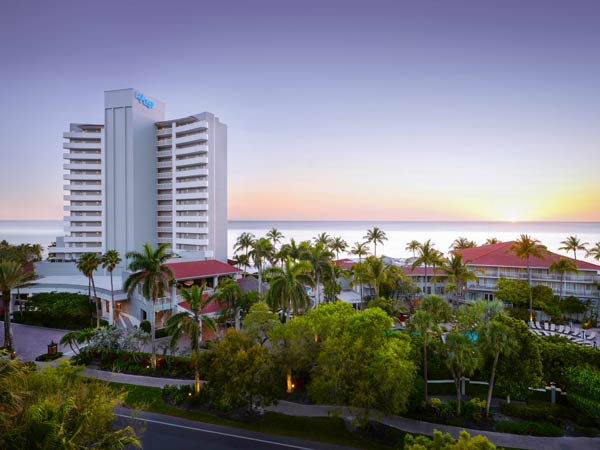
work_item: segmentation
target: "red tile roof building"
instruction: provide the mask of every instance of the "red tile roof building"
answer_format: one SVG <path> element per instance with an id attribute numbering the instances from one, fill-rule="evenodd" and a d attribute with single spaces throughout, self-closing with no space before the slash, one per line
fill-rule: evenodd
<path id="1" fill-rule="evenodd" d="M 510 251 L 514 241 L 501 243 L 466 249 L 456 250 L 456 252 L 462 254 L 463 260 L 473 269 L 478 271 L 479 281 L 467 283 L 468 298 L 472 299 L 479 298 L 493 299 L 493 294 L 496 290 L 498 278 L 502 278 L 521 280 L 527 280 L 527 262 Z M 600 292 L 593 282 L 600 280 L 599 276 L 600 266 L 585 261 L 577 260 L 569 257 L 546 251 L 543 258 L 537 258 L 531 257 L 529 261 L 532 277 L 532 285 L 544 285 L 552 288 L 555 293 L 561 292 L 561 274 L 549 271 L 549 266 L 562 258 L 572 261 L 578 267 L 579 273 L 565 274 L 564 296 L 574 295 L 579 298 L 598 301 Z"/>

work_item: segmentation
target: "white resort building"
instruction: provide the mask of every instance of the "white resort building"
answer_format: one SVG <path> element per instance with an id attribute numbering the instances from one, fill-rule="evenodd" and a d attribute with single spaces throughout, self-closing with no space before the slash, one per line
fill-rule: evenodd
<path id="1" fill-rule="evenodd" d="M 75 262 L 86 252 L 102 254 L 108 250 L 117 250 L 123 261 L 113 274 L 115 302 L 111 300 L 110 275 L 101 269 L 94 275 L 97 297 L 102 303 L 102 318 L 110 323 L 135 324 L 148 317 L 150 305 L 138 292 L 130 299 L 121 289 L 127 274 L 126 252 L 141 251 L 146 242 L 154 248 L 159 244 L 168 243 L 173 257 L 169 263 L 178 281 L 167 298 L 161 300 L 156 317 L 160 320 L 166 310 L 176 312 L 180 307 L 179 288 L 208 281 L 209 289 L 223 276 L 237 277 L 239 270 L 227 264 L 227 128 L 213 113 L 205 112 L 176 119 L 165 119 L 165 104 L 134 89 L 121 89 L 104 92 L 104 124 L 73 123 L 63 135 L 66 140 L 64 144 L 65 234 L 57 239 L 57 245 L 49 262 L 37 263 L 35 269 L 38 280 L 30 287 L 21 289 L 21 294 L 52 291 L 87 293 L 88 281 L 75 267 Z M 180 270 L 185 263 L 185 274 Z"/>

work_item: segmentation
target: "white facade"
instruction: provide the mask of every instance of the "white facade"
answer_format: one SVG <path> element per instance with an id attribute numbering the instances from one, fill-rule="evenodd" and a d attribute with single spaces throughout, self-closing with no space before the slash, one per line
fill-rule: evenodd
<path id="1" fill-rule="evenodd" d="M 209 112 L 170 121 L 164 121 L 156 124 L 156 165 L 157 169 L 156 202 L 157 243 L 170 243 L 173 253 L 186 258 L 201 259 L 215 258 L 223 261 L 226 260 L 227 200 L 227 155 L 226 126 Z"/>
<path id="2" fill-rule="evenodd" d="M 57 238 L 56 260 L 75 261 L 85 252 L 102 253 L 110 249 L 116 249 L 123 259 L 128 251 L 140 251 L 144 243 L 148 242 L 154 247 L 159 243 L 170 243 L 173 254 L 188 259 L 215 259 L 226 261 L 227 255 L 227 130 L 217 117 L 207 112 L 174 120 L 165 120 L 165 104 L 133 89 L 105 91 L 104 125 L 71 124 L 70 131 L 63 135 L 69 141 L 62 145 L 69 151 L 63 155 L 67 162 L 65 166 L 65 238 Z"/>

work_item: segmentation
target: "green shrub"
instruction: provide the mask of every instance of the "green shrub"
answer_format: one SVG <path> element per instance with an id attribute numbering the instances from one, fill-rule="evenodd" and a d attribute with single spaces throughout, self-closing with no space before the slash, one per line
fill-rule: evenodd
<path id="1" fill-rule="evenodd" d="M 163 398 L 167 400 L 176 405 L 180 405 L 182 403 L 187 399 L 193 395 L 193 387 L 189 385 L 183 385 L 179 386 L 175 385 L 165 385 L 162 391 Z"/>
<path id="2" fill-rule="evenodd" d="M 168 336 L 168 333 L 166 328 L 163 328 L 155 330 L 155 338 L 157 339 L 162 338 Z"/>
<path id="3" fill-rule="evenodd" d="M 147 333 L 151 334 L 151 323 L 147 320 L 143 320 L 138 327 Z"/>
<path id="4" fill-rule="evenodd" d="M 561 408 L 559 405 L 548 403 L 522 404 L 512 403 L 500 403 L 500 408 L 501 412 L 507 415 L 528 420 L 549 420 L 549 418 L 561 417 Z"/>
<path id="5" fill-rule="evenodd" d="M 80 294 L 53 292 L 51 293 L 41 293 L 35 294 L 28 299 L 26 303 L 23 311 L 15 311 L 13 320 L 14 322 L 45 327 L 67 329 L 80 329 L 90 326 L 92 315 L 95 311 L 95 305 L 89 301 L 88 297 Z"/>
<path id="6" fill-rule="evenodd" d="M 475 421 L 476 422 L 480 422 L 482 419 L 485 411 L 486 401 L 475 397 L 468 401 L 464 403 L 462 407 L 462 412 L 466 419 Z"/>
<path id="7" fill-rule="evenodd" d="M 509 421 L 498 421 L 496 424 L 496 431 L 501 432 L 525 435 L 545 436 L 554 437 L 559 437 L 564 435 L 563 429 L 553 424 L 549 423 L 522 421 L 517 422 Z"/>
<path id="8" fill-rule="evenodd" d="M 46 353 L 46 354 L 39 355 L 39 356 L 34 359 L 37 361 L 43 362 L 52 361 L 58 359 L 63 356 L 63 352 L 58 352 L 55 354 L 51 355 Z"/>

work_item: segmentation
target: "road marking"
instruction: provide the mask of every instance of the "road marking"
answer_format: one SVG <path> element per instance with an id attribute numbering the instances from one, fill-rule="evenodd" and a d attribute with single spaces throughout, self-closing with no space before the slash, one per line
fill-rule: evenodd
<path id="1" fill-rule="evenodd" d="M 115 416 L 121 417 L 129 419 L 142 421 L 154 423 L 169 426 L 185 429 L 219 435 L 263 443 L 302 450 L 313 450 L 315 449 L 273 441 L 266 440 L 239 435 L 228 433 L 187 426 L 176 424 L 140 417 L 136 417 L 115 413 Z"/>

